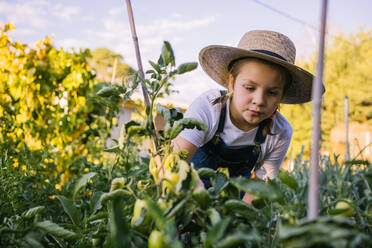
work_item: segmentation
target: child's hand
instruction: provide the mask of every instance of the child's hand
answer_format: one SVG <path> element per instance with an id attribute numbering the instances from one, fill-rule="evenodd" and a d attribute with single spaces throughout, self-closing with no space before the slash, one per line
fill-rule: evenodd
<path id="1" fill-rule="evenodd" d="M 243 198 L 242 201 L 243 201 L 249 205 L 252 205 L 252 201 L 253 201 L 255 197 L 256 196 L 248 193 L 245 193 Z"/>

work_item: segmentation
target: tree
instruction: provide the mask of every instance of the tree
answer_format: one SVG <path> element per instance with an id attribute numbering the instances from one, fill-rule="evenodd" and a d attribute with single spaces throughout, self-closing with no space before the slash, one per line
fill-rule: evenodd
<path id="1" fill-rule="evenodd" d="M 121 79 L 130 73 L 135 72 L 130 66 L 123 62 L 123 56 L 116 53 L 106 48 L 98 48 L 91 51 L 92 56 L 89 61 L 93 69 L 96 71 L 98 80 L 99 79 L 107 82 L 111 81 L 115 60 L 117 60 L 116 71 L 115 78 L 120 80 Z"/>
<path id="2" fill-rule="evenodd" d="M 10 24 L 6 24 L 0 31 L 0 122 L 5 121 L 12 124 L 10 130 L 0 130 L 0 142 L 12 142 L 19 152 L 23 150 L 39 151 L 49 150 L 56 154 L 53 162 L 60 171 L 65 171 L 66 175 L 80 168 L 82 163 L 75 163 L 82 158 L 87 158 L 89 162 L 101 161 L 106 138 L 109 134 L 114 114 L 108 115 L 102 106 L 90 100 L 103 85 L 97 82 L 88 61 L 91 55 L 89 50 L 74 52 L 68 52 L 62 49 L 56 49 L 53 45 L 51 39 L 47 37 L 37 43 L 35 49 L 17 41 L 13 42 L 7 32 L 16 28 Z M 63 180 L 68 181 L 68 175 Z"/>
<path id="3" fill-rule="evenodd" d="M 372 97 L 370 92 L 372 92 L 372 78 L 370 74 L 372 66 L 372 31 L 362 31 L 347 36 L 341 33 L 334 37 L 332 41 L 328 46 L 325 52 L 324 82 L 326 90 L 323 98 L 322 121 L 322 148 L 326 150 L 329 142 L 329 138 L 331 129 L 340 124 L 344 123 L 344 97 L 349 96 L 349 122 L 372 123 Z M 311 133 L 311 123 L 312 106 L 310 102 L 302 105 L 285 105 L 281 106 L 281 112 L 288 118 L 294 129 L 294 133 L 291 147 L 295 155 L 300 151 L 302 143 L 306 145 L 305 153 L 309 153 L 309 148 Z M 314 73 L 316 66 L 316 54 L 314 54 L 308 61 L 304 61 L 297 63 L 302 67 L 307 70 Z"/>

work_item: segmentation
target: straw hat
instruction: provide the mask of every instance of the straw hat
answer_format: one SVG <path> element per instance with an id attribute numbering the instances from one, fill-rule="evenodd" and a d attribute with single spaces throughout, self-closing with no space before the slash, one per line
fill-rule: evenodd
<path id="1" fill-rule="evenodd" d="M 281 102 L 289 104 L 299 104 L 311 101 L 313 75 L 307 71 L 295 65 L 294 65 L 296 50 L 292 41 L 286 36 L 278 32 L 259 30 L 254 30 L 246 33 L 241 39 L 237 47 L 233 47 L 217 45 L 211 45 L 202 49 L 199 54 L 199 60 L 202 67 L 207 74 L 218 83 L 227 88 L 228 76 L 228 67 L 232 61 L 246 57 L 252 57 L 261 59 L 275 63 L 280 65 L 288 70 L 292 76 L 292 81 L 288 89 Z M 322 95 L 325 90 L 322 84 Z"/>

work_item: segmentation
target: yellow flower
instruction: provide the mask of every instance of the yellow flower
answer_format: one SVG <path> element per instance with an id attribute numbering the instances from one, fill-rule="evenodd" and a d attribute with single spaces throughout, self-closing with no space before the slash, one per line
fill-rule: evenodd
<path id="1" fill-rule="evenodd" d="M 58 184 L 56 184 L 55 187 L 56 189 L 61 191 L 62 187 L 62 184 L 60 183 Z"/>
<path id="2" fill-rule="evenodd" d="M 15 157 L 14 159 L 13 162 L 14 160 L 13 164 L 13 168 L 18 168 L 19 167 L 19 163 L 17 159 Z"/>
<path id="3" fill-rule="evenodd" d="M 8 133 L 5 135 L 9 138 L 11 138 L 15 139 L 16 137 L 14 133 Z"/>

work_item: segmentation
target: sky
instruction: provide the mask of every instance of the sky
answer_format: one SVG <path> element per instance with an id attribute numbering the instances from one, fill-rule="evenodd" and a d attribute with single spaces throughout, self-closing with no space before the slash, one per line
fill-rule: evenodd
<path id="1" fill-rule="evenodd" d="M 145 69 L 149 68 L 148 60 L 156 61 L 159 56 L 164 39 L 169 41 L 173 47 L 178 65 L 185 62 L 197 62 L 199 50 L 208 45 L 221 45 L 236 46 L 243 34 L 249 30 L 258 29 L 272 30 L 280 32 L 288 36 L 295 43 L 297 50 L 297 59 L 306 59 L 317 49 L 319 24 L 321 9 L 321 0 L 260 0 L 189 0 L 185 1 L 173 0 L 132 0 L 132 5 L 143 65 Z M 110 49 L 124 56 L 124 61 L 136 69 L 137 65 L 125 0 L 0 0 L 0 25 L 10 22 L 16 26 L 16 30 L 10 33 L 12 39 L 31 45 L 47 36 L 52 37 L 55 45 L 59 48 L 71 49 L 88 48 L 92 49 L 103 47 Z M 327 28 L 331 37 L 340 32 L 347 34 L 352 34 L 362 30 L 366 31 L 372 29 L 371 0 L 328 0 Z M 204 91 L 213 88 L 219 88 L 218 84 L 211 80 L 199 66 L 195 71 L 177 77 L 173 88 L 179 91 L 172 99 L 188 104 Z"/>

